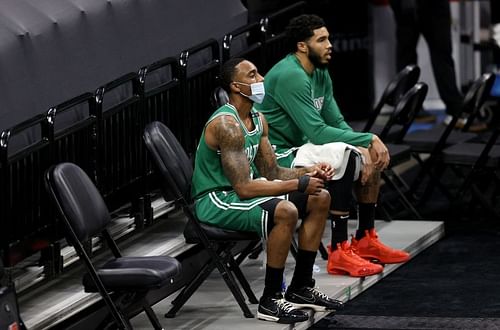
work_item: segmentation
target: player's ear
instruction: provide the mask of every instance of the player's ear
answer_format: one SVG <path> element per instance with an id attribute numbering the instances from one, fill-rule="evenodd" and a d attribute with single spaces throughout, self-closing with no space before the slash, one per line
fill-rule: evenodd
<path id="1" fill-rule="evenodd" d="M 240 88 L 240 84 L 236 82 L 231 82 L 230 84 L 230 88 L 232 92 L 239 93 L 241 91 Z"/>
<path id="2" fill-rule="evenodd" d="M 301 41 L 302 42 L 297 42 L 297 50 L 302 53 L 306 53 L 307 51 L 307 44 L 305 42 Z"/>

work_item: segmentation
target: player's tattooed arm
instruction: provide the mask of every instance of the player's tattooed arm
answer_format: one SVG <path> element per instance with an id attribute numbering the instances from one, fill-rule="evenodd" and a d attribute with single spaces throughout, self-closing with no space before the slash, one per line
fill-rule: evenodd
<path id="1" fill-rule="evenodd" d="M 277 164 L 276 157 L 268 138 L 268 126 L 267 122 L 262 114 L 260 114 L 263 125 L 263 134 L 260 142 L 258 151 L 255 159 L 255 163 L 260 174 L 270 180 L 278 179 L 285 180 L 294 179 L 306 174 L 308 169 L 304 168 L 294 168 L 292 169 L 281 167 Z"/>
<path id="2" fill-rule="evenodd" d="M 245 142 L 243 134 L 238 122 L 233 117 L 226 116 L 222 117 L 214 123 L 213 132 L 218 142 L 219 149 L 221 154 L 221 162 L 226 176 L 235 190 L 250 180 L 250 169 L 247 157 L 244 150 L 244 144 Z"/>

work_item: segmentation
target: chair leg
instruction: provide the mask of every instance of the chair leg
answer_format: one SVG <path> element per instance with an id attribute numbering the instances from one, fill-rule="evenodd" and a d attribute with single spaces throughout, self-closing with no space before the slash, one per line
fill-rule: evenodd
<path id="1" fill-rule="evenodd" d="M 105 291 L 101 295 L 107 306 L 110 313 L 111 318 L 114 320 L 117 329 L 131 330 L 133 329 L 128 319 L 124 314 L 122 310 L 117 306 L 109 294 Z"/>
<path id="2" fill-rule="evenodd" d="M 257 259 L 260 254 L 263 250 L 263 246 L 261 243 L 254 248 L 248 256 L 249 259 Z"/>
<path id="3" fill-rule="evenodd" d="M 298 244 L 294 237 L 292 237 L 291 245 L 290 250 L 291 253 L 294 258 L 295 259 L 296 259 L 298 250 Z"/>
<path id="4" fill-rule="evenodd" d="M 261 244 L 261 241 L 257 240 L 254 241 L 250 242 L 245 248 L 238 256 L 238 257 L 234 259 L 239 266 L 247 256 L 250 258 L 250 254 L 257 248 L 259 248 L 256 246 Z"/>
<path id="5" fill-rule="evenodd" d="M 235 276 L 238 280 L 241 286 L 247 295 L 250 303 L 254 304 L 258 304 L 258 300 L 252 290 L 247 280 L 243 274 L 239 266 L 235 260 L 234 260 L 230 254 L 229 255 L 228 262 L 230 266 L 231 271 L 233 272 Z"/>
<path id="6" fill-rule="evenodd" d="M 133 329 L 129 322 L 124 320 L 124 322 L 120 324 L 118 323 L 114 317 L 110 314 L 108 316 L 103 319 L 100 323 L 95 326 L 95 329 L 111 330 L 122 329 L 131 330 Z"/>
<path id="7" fill-rule="evenodd" d="M 246 318 L 253 318 L 254 316 L 245 301 L 244 297 L 239 288 L 229 266 L 224 262 L 218 256 L 214 256 L 214 261 L 219 271 L 232 293 L 239 305 L 243 313 Z M 215 253 L 214 250 L 210 252 Z"/>
<path id="8" fill-rule="evenodd" d="M 142 306 L 148 318 L 153 326 L 154 329 L 157 330 L 164 330 L 164 329 L 157 317 L 155 313 L 152 309 L 150 305 L 146 300 L 147 299 L 143 299 L 142 304 Z"/>
<path id="9" fill-rule="evenodd" d="M 482 191 L 474 184 L 472 184 L 471 189 L 472 192 L 485 209 L 487 209 L 495 218 L 500 219 L 500 214 L 499 212 L 495 210 L 494 206 L 488 201 L 482 193 Z"/>
<path id="10" fill-rule="evenodd" d="M 377 208 L 379 210 L 383 213 L 385 217 L 385 221 L 387 222 L 391 222 L 393 219 L 389 212 L 384 205 L 380 204 Z"/>
<path id="11" fill-rule="evenodd" d="M 428 169 L 428 174 L 430 179 L 422 197 L 419 202 L 419 205 L 423 205 L 431 196 L 436 186 L 441 192 L 449 201 L 453 201 L 454 197 L 452 193 L 448 189 L 441 181 L 441 178 L 447 167 L 443 164 L 436 163 L 434 166 L 438 168 L 434 171 L 432 169 Z"/>
<path id="12" fill-rule="evenodd" d="M 164 315 L 167 318 L 173 318 L 180 309 L 208 277 L 215 267 L 214 261 L 209 261 L 204 265 L 200 271 L 195 277 L 177 296 L 172 302 L 173 307 Z"/>
<path id="13" fill-rule="evenodd" d="M 417 196 L 417 192 L 419 187 L 423 180 L 423 179 L 427 173 L 427 169 L 429 160 L 428 158 L 425 162 L 418 153 L 412 153 L 413 158 L 417 161 L 420 167 L 417 174 L 415 178 L 410 186 L 409 192 L 410 196 Z"/>
<path id="14" fill-rule="evenodd" d="M 324 245 L 323 242 L 320 242 L 319 248 L 318 250 L 323 260 L 328 260 L 328 254 L 327 250 Z"/>
<path id="15" fill-rule="evenodd" d="M 422 217 L 418 211 L 417 211 L 413 205 L 406 197 L 404 193 L 398 186 L 394 181 L 391 176 L 393 171 L 390 169 L 383 172 L 382 171 L 382 176 L 385 181 L 396 191 L 399 196 L 400 199 L 405 206 L 412 211 L 412 212 L 417 218 L 418 219 L 422 219 Z M 385 173 L 388 172 L 390 173 Z"/>
<path id="16" fill-rule="evenodd" d="M 233 276 L 229 267 L 226 263 L 222 261 L 220 256 L 211 249 L 207 249 L 211 258 L 211 261 L 205 265 L 195 278 L 190 282 L 172 302 L 173 306 L 164 316 L 168 318 L 173 318 L 179 310 L 192 295 L 202 284 L 213 270 L 216 267 L 234 296 L 243 312 L 244 316 L 248 318 L 253 318 L 254 316 L 247 305 L 245 299 L 238 286 L 234 277 Z M 224 259 L 223 255 L 222 259 Z"/>

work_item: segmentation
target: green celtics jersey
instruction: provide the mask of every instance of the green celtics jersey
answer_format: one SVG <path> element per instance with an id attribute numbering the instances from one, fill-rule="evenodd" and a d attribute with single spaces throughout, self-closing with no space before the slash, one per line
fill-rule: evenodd
<path id="1" fill-rule="evenodd" d="M 342 142 L 357 146 L 367 147 L 372 139 L 372 133 L 355 133 L 345 121 L 333 96 L 332 84 L 328 70 L 324 68 L 316 68 L 311 75 L 306 72 L 294 54 L 289 54 L 272 68 L 265 76 L 265 85 L 266 95 L 262 104 L 256 104 L 255 108 L 264 114 L 269 126 L 269 138 L 271 143 L 276 149 L 278 160 L 282 166 L 289 166 L 293 157 L 292 150 L 308 142 L 319 145 L 332 142 Z"/>
<path id="2" fill-rule="evenodd" d="M 231 104 L 226 104 L 218 109 L 209 119 L 205 126 L 197 148 L 195 160 L 195 165 L 192 182 L 192 196 L 196 199 L 212 191 L 232 190 L 231 184 L 224 174 L 221 161 L 220 150 L 214 150 L 208 147 L 205 141 L 205 131 L 206 127 L 211 121 L 220 116 L 224 116 L 228 115 L 234 117 L 239 123 L 245 139 L 245 143 L 244 147 L 250 166 L 250 174 L 253 178 L 253 164 L 259 145 L 263 130 L 262 122 L 258 112 L 252 109 L 251 116 L 255 127 L 252 131 L 248 131 L 246 127 L 239 117 L 237 110 Z"/>

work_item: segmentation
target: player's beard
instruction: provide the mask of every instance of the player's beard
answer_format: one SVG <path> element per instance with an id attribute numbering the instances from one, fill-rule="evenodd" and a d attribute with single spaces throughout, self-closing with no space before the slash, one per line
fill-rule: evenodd
<path id="1" fill-rule="evenodd" d="M 308 57 L 311 62 L 314 66 L 316 68 L 325 68 L 328 66 L 328 62 L 327 60 L 324 64 L 321 60 L 321 56 L 310 47 L 308 45 Z"/>

